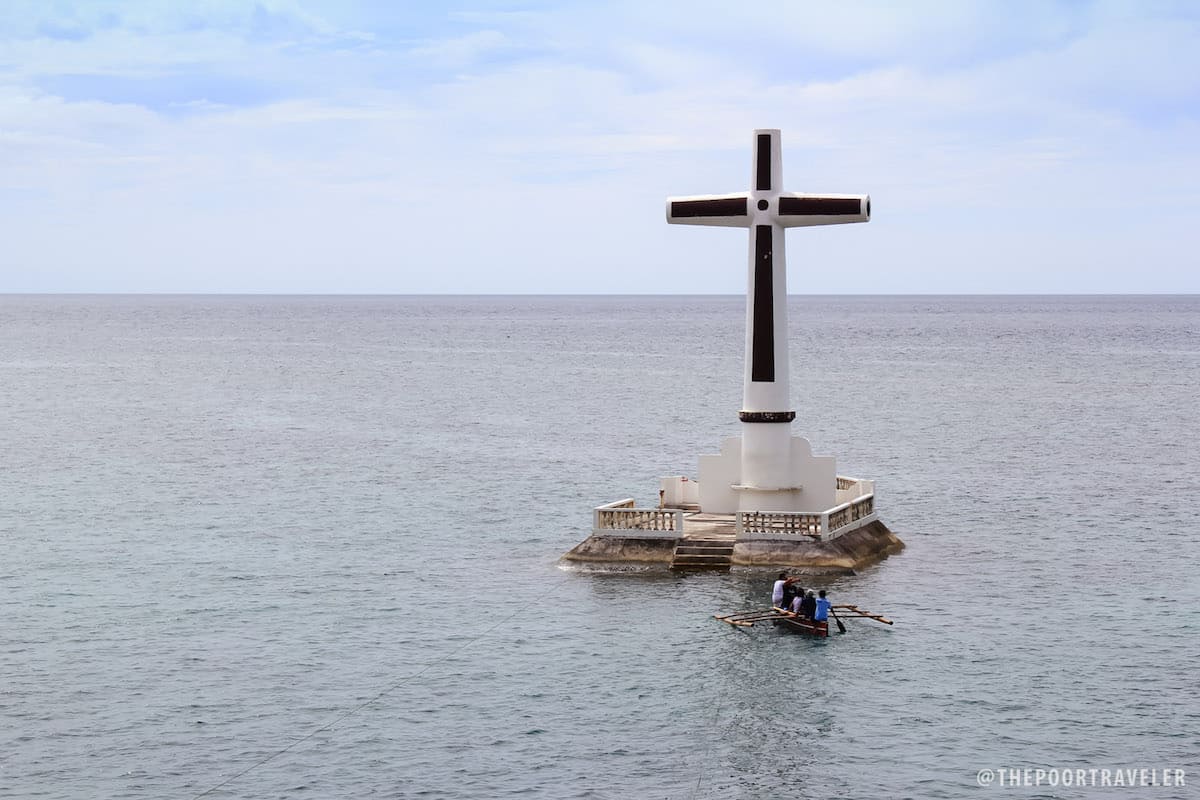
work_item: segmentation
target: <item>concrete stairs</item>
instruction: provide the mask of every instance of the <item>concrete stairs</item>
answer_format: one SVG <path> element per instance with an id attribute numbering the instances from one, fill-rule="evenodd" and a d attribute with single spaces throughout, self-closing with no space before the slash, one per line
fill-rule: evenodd
<path id="1" fill-rule="evenodd" d="M 675 548 L 671 565 L 671 570 L 715 570 L 727 572 L 731 565 L 731 558 L 734 546 L 734 536 L 709 535 L 680 539 Z"/>

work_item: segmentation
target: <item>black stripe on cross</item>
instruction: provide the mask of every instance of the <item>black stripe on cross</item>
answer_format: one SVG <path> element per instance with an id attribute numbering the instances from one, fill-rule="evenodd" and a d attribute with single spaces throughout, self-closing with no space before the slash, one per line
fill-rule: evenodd
<path id="1" fill-rule="evenodd" d="M 755 187 L 756 191 L 769 191 L 772 187 L 771 162 L 771 136 L 767 134 L 758 134 L 756 138 L 756 172 Z"/>
<path id="2" fill-rule="evenodd" d="M 778 212 L 780 216 L 793 215 L 813 215 L 824 216 L 847 215 L 859 215 L 862 211 L 862 202 L 857 198 L 788 197 L 784 196 L 779 198 Z"/>
<path id="3" fill-rule="evenodd" d="M 723 198 L 721 199 L 707 200 L 673 201 L 671 205 L 671 216 L 678 218 L 688 218 L 734 216 L 748 216 L 747 198 Z"/>
<path id="4" fill-rule="evenodd" d="M 773 308 L 774 304 L 773 287 L 773 234 L 771 225 L 755 225 L 755 245 L 752 350 L 751 380 L 757 382 L 773 382 L 775 378 L 775 353 Z"/>

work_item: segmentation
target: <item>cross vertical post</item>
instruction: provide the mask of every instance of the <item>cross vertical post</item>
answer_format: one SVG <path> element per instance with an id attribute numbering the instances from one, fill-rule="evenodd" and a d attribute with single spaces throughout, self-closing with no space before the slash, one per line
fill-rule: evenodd
<path id="1" fill-rule="evenodd" d="M 790 409 L 785 228 L 870 221 L 870 198 L 866 195 L 817 195 L 782 191 L 782 161 L 779 129 L 760 129 L 753 132 L 751 190 L 742 193 L 668 198 L 667 221 L 673 224 L 737 227 L 749 228 L 744 382 L 742 406 L 739 416 L 742 426 L 738 480 L 729 487 L 739 493 L 738 510 L 804 511 L 804 487 L 798 478 L 806 471 L 796 461 L 799 455 L 789 431 L 796 412 Z"/>

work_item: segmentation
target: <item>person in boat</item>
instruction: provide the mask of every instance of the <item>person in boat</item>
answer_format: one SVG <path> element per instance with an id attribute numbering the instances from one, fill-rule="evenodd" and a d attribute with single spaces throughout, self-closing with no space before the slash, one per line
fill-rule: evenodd
<path id="1" fill-rule="evenodd" d="M 793 584 L 794 579 L 790 579 L 785 583 L 782 601 L 778 607 L 788 610 L 791 609 L 795 597 L 804 595 L 804 588 Z"/>
<path id="2" fill-rule="evenodd" d="M 815 605 L 812 617 L 813 621 L 827 621 L 831 606 L 831 602 L 826 597 L 826 592 L 821 589 L 815 601 Z"/>
<path id="3" fill-rule="evenodd" d="M 772 594 L 772 607 L 782 607 L 785 589 L 790 582 L 787 576 L 786 572 L 781 572 L 773 585 Z"/>
<path id="4" fill-rule="evenodd" d="M 809 619 L 814 619 L 814 614 L 817 603 L 816 597 L 813 591 L 809 589 L 802 602 L 800 608 L 800 614 L 802 618 Z"/>
<path id="5" fill-rule="evenodd" d="M 789 607 L 791 612 L 796 615 L 799 615 L 806 595 L 803 587 L 799 587 Z"/>

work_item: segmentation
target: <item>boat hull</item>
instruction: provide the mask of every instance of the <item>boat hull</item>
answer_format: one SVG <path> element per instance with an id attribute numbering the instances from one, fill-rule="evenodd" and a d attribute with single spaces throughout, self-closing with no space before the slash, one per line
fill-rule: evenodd
<path id="1" fill-rule="evenodd" d="M 773 621 L 774 626 L 793 632 L 816 637 L 828 638 L 828 620 L 818 621 L 788 618 L 780 618 Z"/>

